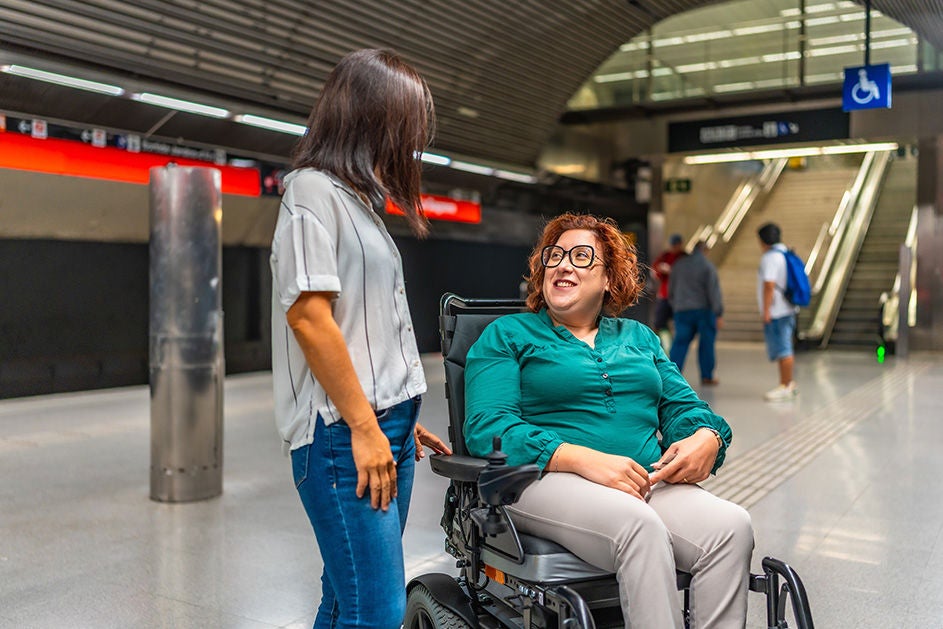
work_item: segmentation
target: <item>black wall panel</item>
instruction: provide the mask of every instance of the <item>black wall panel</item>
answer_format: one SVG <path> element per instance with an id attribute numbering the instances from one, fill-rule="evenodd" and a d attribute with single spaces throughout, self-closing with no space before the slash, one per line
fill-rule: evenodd
<path id="1" fill-rule="evenodd" d="M 146 383 L 148 379 L 148 245 L 48 240 L 0 240 L 0 398 Z M 526 265 L 527 247 L 435 240 L 420 241 L 406 237 L 396 239 L 403 255 L 408 295 L 421 352 L 438 352 L 437 314 L 439 297 L 448 290 L 466 296 L 517 297 Z M 268 252 L 266 248 L 228 247 L 223 250 L 223 295 L 226 372 L 235 373 L 270 368 L 269 325 L 270 291 Z"/>

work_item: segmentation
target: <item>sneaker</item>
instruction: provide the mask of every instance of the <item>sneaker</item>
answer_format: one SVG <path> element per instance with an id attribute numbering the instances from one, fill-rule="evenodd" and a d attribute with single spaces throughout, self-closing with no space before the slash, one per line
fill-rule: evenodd
<path id="1" fill-rule="evenodd" d="M 798 395 L 798 389 L 794 381 L 787 385 L 780 385 L 764 394 L 764 399 L 767 401 L 784 401 L 792 399 Z"/>
<path id="2" fill-rule="evenodd" d="M 702 378 L 701 383 L 704 385 L 714 386 L 719 384 L 719 380 L 716 378 Z"/>

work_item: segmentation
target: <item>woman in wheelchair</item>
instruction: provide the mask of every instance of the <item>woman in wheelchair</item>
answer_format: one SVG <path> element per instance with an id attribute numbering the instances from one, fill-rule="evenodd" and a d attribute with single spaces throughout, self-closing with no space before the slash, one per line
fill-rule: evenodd
<path id="1" fill-rule="evenodd" d="M 487 327 L 468 354 L 465 374 L 466 396 L 465 437 L 470 454 L 483 457 L 491 451 L 493 436 L 500 436 L 510 465 L 536 463 L 543 471 L 542 478 L 524 490 L 520 500 L 507 508 L 519 531 L 556 541 L 587 562 L 616 574 L 625 625 L 645 629 L 680 628 L 682 621 L 676 585 L 676 569 L 692 573 L 691 627 L 744 627 L 754 530 L 746 510 L 717 497 L 697 485 L 721 465 L 732 434 L 727 423 L 700 400 L 662 350 L 658 337 L 644 324 L 615 316 L 637 300 L 641 287 L 636 254 L 612 221 L 587 215 L 564 214 L 551 221 L 530 257 L 528 312 L 501 317 Z"/>

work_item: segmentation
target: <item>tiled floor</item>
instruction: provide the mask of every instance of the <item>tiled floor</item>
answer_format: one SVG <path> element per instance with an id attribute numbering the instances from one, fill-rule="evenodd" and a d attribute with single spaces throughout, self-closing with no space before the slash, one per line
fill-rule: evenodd
<path id="1" fill-rule="evenodd" d="M 228 378 L 225 396 L 225 478 L 222 498 L 195 504 L 161 505 L 148 499 L 149 433 L 148 393 L 146 387 L 0 401 L 0 628 L 64 627 L 221 628 L 310 627 L 319 593 L 320 563 L 309 526 L 292 486 L 288 461 L 282 457 L 271 414 L 270 375 L 258 374 Z M 797 373 L 802 393 L 796 402 L 771 404 L 760 399 L 777 377 L 758 346 L 720 345 L 719 385 L 700 392 L 733 426 L 735 438 L 725 468 L 708 485 L 722 495 L 745 496 L 756 530 L 755 569 L 764 555 L 774 555 L 792 564 L 806 581 L 817 628 L 943 627 L 943 532 L 943 493 L 938 480 L 943 474 L 943 356 L 923 354 L 879 365 L 867 354 L 833 352 L 800 354 Z M 451 558 L 443 553 L 439 519 L 445 483 L 421 463 L 405 543 L 409 576 L 430 571 L 453 571 Z M 444 435 L 445 417 L 442 370 L 437 355 L 426 359 L 429 390 L 422 412 L 423 422 Z M 762 597 L 752 594 L 749 627 L 765 627 Z M 693 363 L 685 374 L 699 382 Z"/>

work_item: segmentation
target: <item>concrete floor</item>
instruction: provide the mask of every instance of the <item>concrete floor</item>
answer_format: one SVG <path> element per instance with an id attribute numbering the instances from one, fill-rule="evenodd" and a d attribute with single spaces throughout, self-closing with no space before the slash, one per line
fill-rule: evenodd
<path id="1" fill-rule="evenodd" d="M 0 629 L 61 627 L 230 628 L 311 627 L 319 593 L 320 560 L 273 425 L 270 374 L 254 374 L 227 378 L 225 396 L 225 460 L 224 495 L 202 503 L 170 505 L 149 501 L 149 398 L 145 387 L 0 401 Z M 756 532 L 755 570 L 764 555 L 774 555 L 793 565 L 805 580 L 817 628 L 943 627 L 943 535 L 943 491 L 937 481 L 943 473 L 943 423 L 939 404 L 943 396 L 943 356 L 924 354 L 879 365 L 867 354 L 834 352 L 801 354 L 798 359 L 799 400 L 790 403 L 766 404 L 760 395 L 774 384 L 777 376 L 758 345 L 720 345 L 718 375 L 721 385 L 700 392 L 732 425 L 735 437 L 725 467 L 706 486 L 749 507 Z M 423 461 L 419 468 L 405 544 L 408 576 L 434 571 L 454 572 L 452 558 L 442 552 L 443 536 L 438 526 L 445 484 Z M 425 356 L 429 390 L 422 409 L 422 422 L 445 435 L 446 412 L 439 356 Z M 765 627 L 762 596 L 751 594 L 749 627 Z M 693 363 L 686 373 L 693 382 L 700 382 Z"/>

